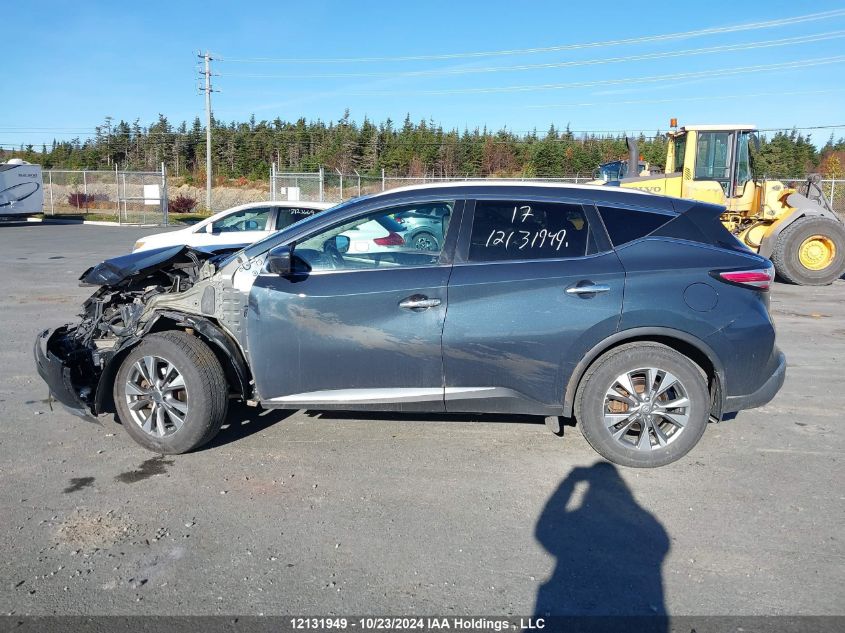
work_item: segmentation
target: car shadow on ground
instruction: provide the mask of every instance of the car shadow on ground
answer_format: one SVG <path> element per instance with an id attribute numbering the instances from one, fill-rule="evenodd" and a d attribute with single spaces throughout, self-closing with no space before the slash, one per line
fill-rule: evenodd
<path id="1" fill-rule="evenodd" d="M 612 616 L 613 623 L 603 618 L 591 620 L 595 625 L 601 622 L 615 629 L 659 632 L 668 631 L 661 568 L 670 547 L 668 534 L 656 518 L 637 503 L 614 465 L 601 461 L 591 466 L 574 468 L 548 500 L 536 524 L 535 538 L 555 559 L 555 568 L 550 578 L 539 588 L 534 612 L 536 616 Z"/>
<path id="2" fill-rule="evenodd" d="M 322 410 L 305 410 L 303 414 L 314 419 L 331 420 L 375 420 L 394 421 L 411 423 L 420 422 L 454 422 L 497 423 L 544 424 L 544 418 L 540 416 L 515 414 L 479 414 L 457 413 L 442 413 L 438 412 L 426 413 L 368 411 Z M 567 418 L 561 418 L 561 424 L 565 426 L 574 426 L 575 422 Z"/>
<path id="3" fill-rule="evenodd" d="M 266 410 L 256 407 L 251 407 L 239 402 L 231 402 L 229 408 L 226 420 L 220 431 L 215 438 L 197 450 L 202 451 L 214 449 L 238 441 L 263 430 L 293 415 L 297 411 L 291 410 L 270 409 Z"/>

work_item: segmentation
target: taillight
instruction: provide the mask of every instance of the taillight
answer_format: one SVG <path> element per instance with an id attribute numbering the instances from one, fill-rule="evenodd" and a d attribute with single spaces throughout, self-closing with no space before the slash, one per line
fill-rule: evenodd
<path id="1" fill-rule="evenodd" d="M 378 245 L 383 246 L 403 246 L 405 242 L 402 236 L 395 232 L 390 232 L 387 236 L 379 238 L 375 238 L 373 241 Z"/>
<path id="2" fill-rule="evenodd" d="M 775 276 L 775 272 L 773 267 L 763 269 L 728 271 L 714 271 L 710 274 L 725 282 L 764 291 L 768 291 Z"/>

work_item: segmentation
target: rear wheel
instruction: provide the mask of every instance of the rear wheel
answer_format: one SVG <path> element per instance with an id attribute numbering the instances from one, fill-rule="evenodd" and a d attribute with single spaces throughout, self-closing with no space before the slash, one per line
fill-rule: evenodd
<path id="1" fill-rule="evenodd" d="M 777 272 L 784 280 L 797 285 L 828 285 L 845 273 L 845 225 L 833 219 L 815 216 L 808 216 L 799 219 L 789 226 L 779 235 L 771 258 Z"/>
<path id="2" fill-rule="evenodd" d="M 685 356 L 666 346 L 657 343 L 637 342 L 620 346 L 607 353 L 593 364 L 583 378 L 576 399 L 576 415 L 583 435 L 596 451 L 611 462 L 629 467 L 657 467 L 676 461 L 692 449 L 703 434 L 709 418 L 710 402 L 706 378 L 702 370 Z"/>
<path id="3" fill-rule="evenodd" d="M 439 251 L 439 245 L 435 236 L 427 232 L 419 232 L 413 239 L 413 245 L 416 250 L 429 251 Z"/>
<path id="4" fill-rule="evenodd" d="M 205 444 L 215 436 L 224 422 L 228 403 L 228 387 L 222 367 L 210 348 L 197 338 L 182 332 L 173 331 L 149 335 L 126 356 L 117 373 L 114 385 L 114 400 L 118 417 L 129 435 L 137 442 L 151 451 L 166 454 L 181 454 Z"/>

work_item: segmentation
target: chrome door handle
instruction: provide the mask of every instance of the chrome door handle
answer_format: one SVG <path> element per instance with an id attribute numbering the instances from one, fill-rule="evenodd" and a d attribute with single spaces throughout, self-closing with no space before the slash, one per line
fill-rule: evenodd
<path id="1" fill-rule="evenodd" d="M 610 291 L 610 287 L 606 285 L 600 285 L 592 284 L 590 285 L 568 287 L 565 292 L 572 295 L 593 294 Z"/>
<path id="2" fill-rule="evenodd" d="M 441 299 L 430 298 L 420 295 L 415 295 L 408 298 L 399 303 L 399 307 L 416 311 L 420 311 L 441 305 Z"/>

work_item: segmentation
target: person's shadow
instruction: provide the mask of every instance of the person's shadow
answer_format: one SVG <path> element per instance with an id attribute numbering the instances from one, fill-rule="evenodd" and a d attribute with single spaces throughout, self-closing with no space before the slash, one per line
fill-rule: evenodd
<path id="1" fill-rule="evenodd" d="M 661 566 L 670 546 L 668 535 L 654 516 L 639 506 L 614 466 L 604 461 L 589 467 L 575 468 L 560 485 L 547 503 L 537 523 L 535 537 L 556 559 L 556 567 L 551 577 L 538 591 L 535 609 L 535 616 L 652 616 L 638 619 L 644 630 L 664 632 L 667 628 Z"/>

